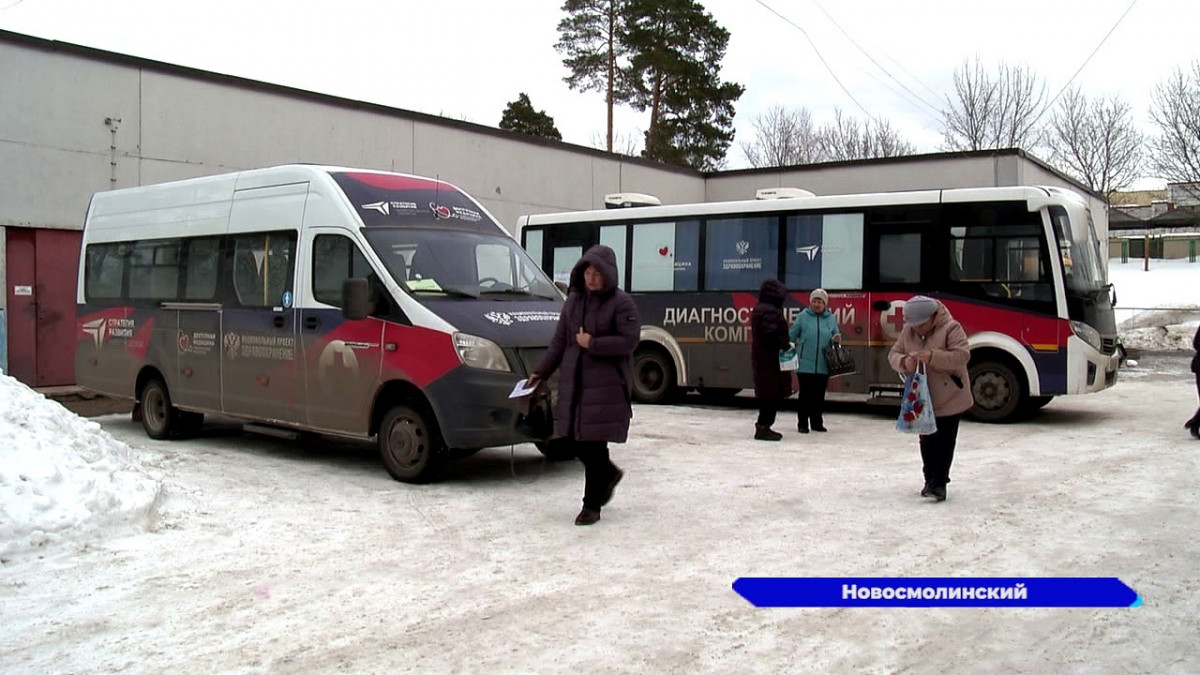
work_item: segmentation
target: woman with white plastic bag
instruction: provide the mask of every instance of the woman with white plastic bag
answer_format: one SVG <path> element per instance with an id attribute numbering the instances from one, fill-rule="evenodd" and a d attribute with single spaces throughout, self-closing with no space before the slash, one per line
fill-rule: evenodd
<path id="1" fill-rule="evenodd" d="M 974 405 L 967 365 L 970 358 L 969 343 L 965 332 L 941 302 L 918 294 L 903 304 L 904 326 L 888 357 L 891 366 L 910 381 L 923 379 L 928 399 L 928 405 L 932 407 L 936 429 L 931 433 L 920 435 L 920 446 L 923 464 L 924 484 L 920 494 L 940 502 L 945 500 L 961 416 Z M 906 421 L 903 411 L 896 427 L 903 429 Z M 909 414 L 914 414 L 914 423 L 921 413 L 912 408 L 909 400 Z M 924 378 L 908 378 L 917 372 L 924 372 Z"/>

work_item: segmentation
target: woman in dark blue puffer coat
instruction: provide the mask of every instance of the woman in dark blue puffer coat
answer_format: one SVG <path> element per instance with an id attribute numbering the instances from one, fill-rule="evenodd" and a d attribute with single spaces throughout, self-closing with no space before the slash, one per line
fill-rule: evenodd
<path id="1" fill-rule="evenodd" d="M 548 351 L 530 378 L 530 384 L 547 379 L 561 367 L 555 417 L 555 435 L 568 439 L 585 469 L 585 486 L 582 509 L 574 523 L 589 526 L 599 520 L 601 507 L 608 503 L 616 486 L 625 474 L 610 461 L 608 442 L 624 443 L 627 439 L 631 419 L 632 355 L 640 337 L 640 322 L 634 301 L 617 286 L 618 276 L 615 252 L 607 246 L 599 245 L 589 249 L 575 265 L 570 275 L 569 292 Z"/>

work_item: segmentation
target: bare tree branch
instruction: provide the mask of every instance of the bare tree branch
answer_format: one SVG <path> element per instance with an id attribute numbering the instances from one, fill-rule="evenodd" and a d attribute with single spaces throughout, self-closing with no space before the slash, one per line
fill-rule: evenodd
<path id="1" fill-rule="evenodd" d="M 748 162 L 754 168 L 785 166 L 814 163 L 820 160 L 820 151 L 810 113 L 807 108 L 786 109 L 781 106 L 773 106 L 767 112 L 756 117 L 754 122 L 755 138 L 752 142 L 744 142 L 740 144 Z"/>
<path id="2" fill-rule="evenodd" d="M 1031 148 L 1042 144 L 1043 134 L 1037 124 L 1046 103 L 1045 87 L 1032 72 L 1023 66 L 1008 66 L 1002 63 L 998 67 L 995 75 L 990 77 L 977 56 L 973 62 L 966 62 L 953 74 L 955 97 L 946 96 L 947 107 L 942 111 L 944 144 L 947 150 L 976 150 L 1010 148 Z"/>
<path id="3" fill-rule="evenodd" d="M 1164 81 L 1157 84 L 1153 93 L 1150 114 L 1152 122 L 1158 127 L 1160 135 L 1153 139 L 1152 167 L 1159 177 L 1172 182 L 1200 182 L 1200 61 L 1195 61 L 1188 73 L 1181 67 Z"/>
<path id="4" fill-rule="evenodd" d="M 1118 98 L 1089 100 L 1076 88 L 1067 92 L 1060 102 L 1052 118 L 1046 140 L 1054 163 L 1093 190 L 1111 197 L 1112 193 L 1128 186 L 1138 177 L 1142 166 L 1143 135 L 1137 130 L 1131 114 L 1131 105 Z"/>

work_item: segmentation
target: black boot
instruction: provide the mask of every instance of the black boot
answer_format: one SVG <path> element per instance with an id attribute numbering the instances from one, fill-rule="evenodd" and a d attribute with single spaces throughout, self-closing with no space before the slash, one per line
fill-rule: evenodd
<path id="1" fill-rule="evenodd" d="M 1189 431 L 1192 436 L 1196 438 L 1200 438 L 1200 410 L 1197 410 L 1196 414 L 1183 425 L 1189 430 Z"/>
<path id="2" fill-rule="evenodd" d="M 576 526 L 586 526 L 594 524 L 600 520 L 600 511 L 597 509 L 591 509 L 584 507 L 577 516 L 574 522 Z"/>
<path id="3" fill-rule="evenodd" d="M 947 496 L 946 488 L 944 485 L 939 487 L 931 487 L 930 490 L 931 495 L 933 496 L 936 502 L 941 502 L 946 500 Z"/>
<path id="4" fill-rule="evenodd" d="M 928 497 L 932 496 L 931 488 L 930 484 L 927 480 L 919 493 L 921 497 Z"/>
<path id="5" fill-rule="evenodd" d="M 770 427 L 756 424 L 756 430 L 754 436 L 755 440 L 776 441 L 780 441 L 782 438 L 782 434 L 773 431 Z"/>

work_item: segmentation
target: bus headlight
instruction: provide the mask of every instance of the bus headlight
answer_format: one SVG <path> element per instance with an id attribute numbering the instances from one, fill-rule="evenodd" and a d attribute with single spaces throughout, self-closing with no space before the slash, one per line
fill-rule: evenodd
<path id="1" fill-rule="evenodd" d="M 1084 323 L 1076 321 L 1070 321 L 1070 325 L 1075 335 L 1084 341 L 1098 351 L 1102 351 L 1102 342 L 1101 337 L 1098 331 L 1092 327 Z"/>
<path id="2" fill-rule="evenodd" d="M 496 343 L 484 338 L 464 333 L 454 333 L 454 342 L 461 360 L 464 364 L 475 368 L 507 372 L 511 372 L 511 368 L 502 350 Z"/>

